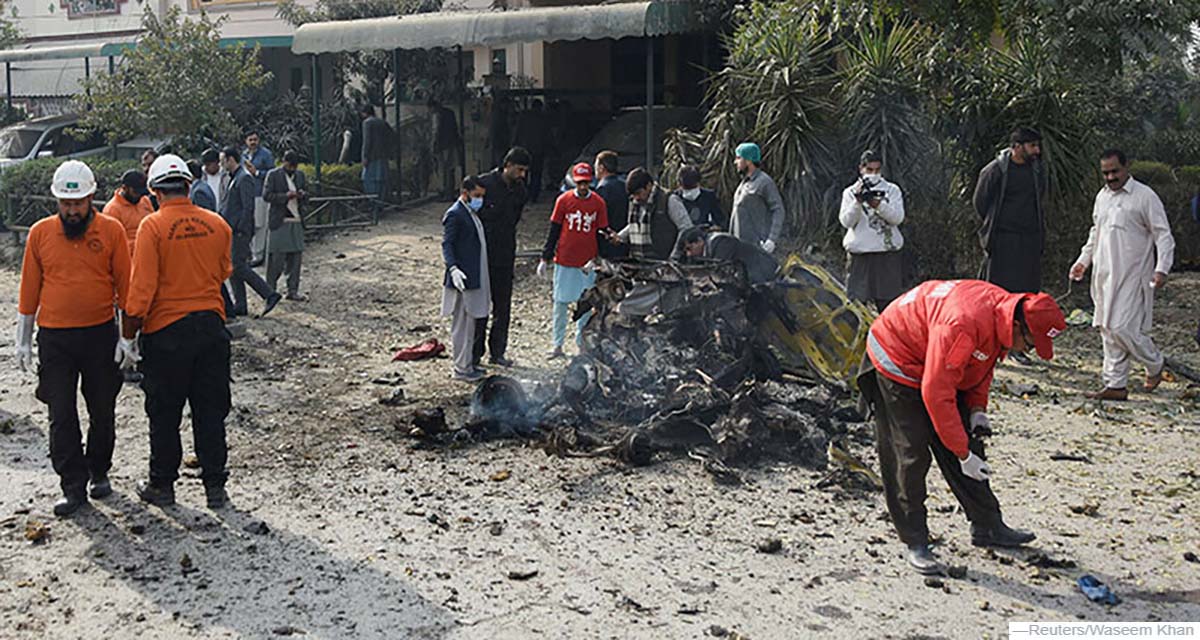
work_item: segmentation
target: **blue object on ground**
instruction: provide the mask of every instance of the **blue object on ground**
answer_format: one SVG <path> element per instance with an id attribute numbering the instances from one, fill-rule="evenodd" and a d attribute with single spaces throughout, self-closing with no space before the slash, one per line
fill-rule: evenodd
<path id="1" fill-rule="evenodd" d="M 1091 601 L 1111 606 L 1119 604 L 1121 600 L 1109 587 L 1101 582 L 1094 576 L 1088 574 L 1080 577 L 1077 582 L 1080 589 Z"/>

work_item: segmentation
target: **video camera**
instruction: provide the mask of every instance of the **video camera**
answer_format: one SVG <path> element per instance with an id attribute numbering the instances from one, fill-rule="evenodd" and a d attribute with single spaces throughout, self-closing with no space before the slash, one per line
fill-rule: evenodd
<path id="1" fill-rule="evenodd" d="M 871 181 L 864 176 L 860 183 L 860 189 L 855 195 L 857 202 L 862 203 L 874 200 L 887 201 L 886 192 L 875 188 L 879 183 Z"/>

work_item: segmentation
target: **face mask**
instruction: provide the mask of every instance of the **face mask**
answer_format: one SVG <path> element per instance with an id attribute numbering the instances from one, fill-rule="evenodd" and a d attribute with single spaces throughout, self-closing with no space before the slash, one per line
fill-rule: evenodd
<path id="1" fill-rule="evenodd" d="M 468 207 L 471 211 L 476 212 L 482 208 L 483 204 L 483 197 L 472 197 L 468 203 Z"/>
<path id="2" fill-rule="evenodd" d="M 863 177 L 874 178 L 880 177 L 880 173 L 877 172 L 863 171 L 862 174 Z"/>
<path id="3" fill-rule="evenodd" d="M 140 201 L 141 197 L 140 195 L 125 190 L 122 194 L 123 198 L 127 200 L 131 204 L 135 204 Z"/>
<path id="4" fill-rule="evenodd" d="M 699 197 L 701 191 L 699 187 L 695 188 L 682 190 L 681 194 L 683 198 L 690 201 L 695 200 Z"/>

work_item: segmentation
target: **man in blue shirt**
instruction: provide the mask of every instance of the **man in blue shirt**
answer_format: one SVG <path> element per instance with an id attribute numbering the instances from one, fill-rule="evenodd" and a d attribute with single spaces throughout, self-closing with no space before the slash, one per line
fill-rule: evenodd
<path id="1" fill-rule="evenodd" d="M 251 242 L 252 255 L 251 266 L 257 267 L 263 263 L 265 257 L 268 207 L 263 197 L 264 180 L 267 173 L 276 166 L 272 151 L 260 145 L 260 137 L 257 131 L 251 130 L 246 133 L 245 141 L 246 147 L 242 154 L 242 166 L 252 179 L 256 189 L 254 212 L 255 232 Z"/>

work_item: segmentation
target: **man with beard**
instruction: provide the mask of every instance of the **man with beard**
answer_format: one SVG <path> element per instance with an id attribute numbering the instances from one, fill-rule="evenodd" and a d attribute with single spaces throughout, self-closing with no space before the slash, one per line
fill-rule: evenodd
<path id="1" fill-rule="evenodd" d="M 129 252 L 132 254 L 138 228 L 141 220 L 153 212 L 155 208 L 151 205 L 146 186 L 145 174 L 137 170 L 128 170 L 122 175 L 121 186 L 114 192 L 113 196 L 103 208 L 103 214 L 120 222 L 123 226 L 127 235 Z"/>
<path id="2" fill-rule="evenodd" d="M 1163 381 L 1164 357 L 1149 336 L 1152 320 L 1154 291 L 1165 285 L 1173 261 L 1175 244 L 1162 202 L 1151 188 L 1130 177 L 1125 154 L 1116 148 L 1102 152 L 1100 166 L 1106 185 L 1096 196 L 1093 212 L 1093 223 L 1087 241 L 1069 274 L 1072 280 L 1081 281 L 1087 269 L 1092 266 L 1091 294 L 1095 307 L 1093 324 L 1101 330 L 1104 358 L 1103 373 L 1104 389 L 1087 395 L 1095 399 L 1127 400 L 1126 385 L 1132 360 L 1137 360 L 1146 366 L 1145 392 L 1153 391 Z"/>
<path id="3" fill-rule="evenodd" d="M 479 177 L 479 185 L 484 189 L 483 204 L 477 215 L 483 225 L 486 238 L 492 321 L 490 335 L 488 331 L 488 318 L 486 314 L 475 321 L 473 350 L 474 364 L 478 366 L 486 348 L 490 355 L 490 363 L 509 368 L 515 363 L 506 355 L 510 322 L 516 246 L 516 232 L 527 200 L 526 179 L 532 159 L 530 153 L 521 147 L 514 147 L 507 152 L 501 166 Z"/>
<path id="4" fill-rule="evenodd" d="M 983 222 L 978 232 L 985 255 L 981 278 L 1014 293 L 1038 293 L 1041 289 L 1041 261 L 1044 248 L 1045 228 L 1044 208 L 1047 182 L 1041 162 L 1041 135 L 1034 129 L 1022 127 L 1013 131 L 1010 137 L 1010 146 L 981 170 L 974 194 L 974 207 Z"/>
<path id="5" fill-rule="evenodd" d="M 54 514 L 64 517 L 87 503 L 89 481 L 91 497 L 99 499 L 112 494 L 108 477 L 114 445 L 115 402 L 123 381 L 118 363 L 137 358 L 134 342 L 118 338 L 118 327 L 114 320 L 114 299 L 120 308 L 125 308 L 131 265 L 125 230 L 119 221 L 96 213 L 90 202 L 97 185 L 90 167 L 75 159 L 62 163 L 54 175 L 50 193 L 57 199 L 58 215 L 45 218 L 32 226 L 26 243 L 20 286 L 17 337 L 17 362 L 22 371 L 31 367 L 33 326 L 38 324 L 38 381 L 36 397 L 48 406 L 51 462 L 60 482 L 64 497 L 54 505 Z M 80 381 L 90 420 L 86 451 L 82 445 L 76 394 Z"/>
<path id="6" fill-rule="evenodd" d="M 785 216 L 784 203 L 777 187 L 772 178 L 760 168 L 762 157 L 760 148 L 756 143 L 746 142 L 736 146 L 735 166 L 742 179 L 735 192 L 729 232 L 741 240 L 759 245 L 766 253 L 773 253 L 780 238 Z"/>

